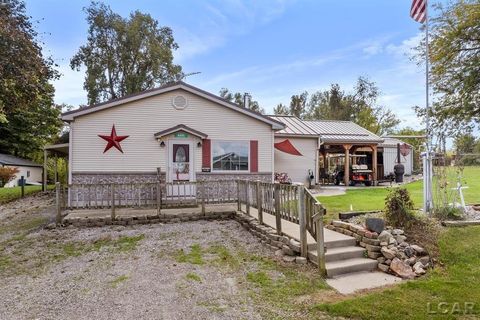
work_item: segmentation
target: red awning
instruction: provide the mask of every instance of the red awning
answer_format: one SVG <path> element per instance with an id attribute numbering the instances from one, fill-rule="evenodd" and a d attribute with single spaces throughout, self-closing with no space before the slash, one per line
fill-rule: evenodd
<path id="1" fill-rule="evenodd" d="M 289 154 L 298 156 L 302 156 L 302 155 L 292 144 L 287 138 L 286 140 L 274 144 L 274 146 L 276 149 Z"/>

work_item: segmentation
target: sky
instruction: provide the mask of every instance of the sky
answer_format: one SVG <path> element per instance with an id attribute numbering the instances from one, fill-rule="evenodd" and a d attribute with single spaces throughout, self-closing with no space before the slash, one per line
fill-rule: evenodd
<path id="1" fill-rule="evenodd" d="M 425 78 L 424 67 L 418 66 L 408 58 L 411 50 L 421 38 L 420 25 L 409 17 L 411 0 L 307 0 L 303 1 L 287 0 L 200 0 L 196 1 L 178 0 L 155 0 L 115 1 L 104 1 L 117 13 L 125 17 L 132 11 L 137 10 L 151 14 L 161 25 L 170 27 L 179 46 L 174 62 L 182 65 L 184 72 L 202 72 L 185 79 L 188 83 L 216 94 L 223 88 L 236 92 L 249 92 L 269 114 L 278 103 L 288 104 L 292 95 L 307 91 L 311 93 L 329 88 L 330 84 L 337 83 L 346 91 L 352 90 L 358 76 L 365 76 L 378 84 L 382 94 L 378 102 L 394 111 L 402 121 L 400 127 L 410 126 L 416 128 L 422 126 L 411 107 L 417 105 L 425 106 Z M 27 13 L 39 21 L 37 25 L 46 55 L 50 55 L 59 66 L 62 77 L 54 82 L 56 103 L 66 103 L 76 106 L 87 103 L 86 93 L 83 89 L 84 72 L 70 70 L 69 62 L 80 46 L 86 43 L 88 26 L 82 9 L 90 4 L 87 0 L 26 0 Z"/>

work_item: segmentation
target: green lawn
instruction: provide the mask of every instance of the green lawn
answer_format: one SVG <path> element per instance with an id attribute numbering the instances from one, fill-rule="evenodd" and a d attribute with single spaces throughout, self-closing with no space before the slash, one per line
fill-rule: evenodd
<path id="1" fill-rule="evenodd" d="M 0 188 L 0 204 L 8 202 L 16 199 L 21 197 L 21 187 L 13 187 L 11 188 Z M 34 193 L 41 191 L 42 187 L 40 186 L 25 186 L 25 195 L 31 194 Z M 51 187 L 50 185 L 49 188 Z"/>
<path id="2" fill-rule="evenodd" d="M 358 187 L 358 189 L 348 189 L 345 195 L 333 196 L 322 196 L 318 197 L 319 201 L 326 207 L 329 217 L 336 218 L 339 212 L 350 211 L 350 205 L 356 211 L 382 210 L 384 207 L 384 201 L 389 189 L 388 187 L 384 188 L 374 187 L 376 188 L 362 187 Z M 464 190 L 465 199 L 467 203 L 480 203 L 480 167 L 465 167 L 463 175 L 463 184 L 469 188 Z M 423 199 L 423 181 L 416 181 L 405 186 L 410 192 L 416 207 L 421 208 Z M 453 169 L 448 170 L 451 187 L 455 187 L 455 173 Z"/>
<path id="3" fill-rule="evenodd" d="M 480 314 L 480 288 L 478 284 L 480 280 L 480 252 L 477 247 L 480 242 L 480 226 L 474 226 L 463 228 L 450 228 L 442 234 L 439 241 L 440 259 L 444 267 L 438 267 L 425 278 L 420 280 L 406 282 L 393 288 L 370 294 L 366 294 L 335 303 L 319 304 L 313 308 L 333 315 L 364 319 L 455 319 L 459 318 L 466 319 L 477 319 Z"/>

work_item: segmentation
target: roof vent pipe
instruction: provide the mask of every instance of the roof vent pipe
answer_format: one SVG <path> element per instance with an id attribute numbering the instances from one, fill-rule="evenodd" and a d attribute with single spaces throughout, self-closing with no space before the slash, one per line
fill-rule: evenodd
<path id="1" fill-rule="evenodd" d="M 244 93 L 244 101 L 243 106 L 244 108 L 249 109 L 250 105 L 250 103 L 251 97 L 249 93 Z"/>

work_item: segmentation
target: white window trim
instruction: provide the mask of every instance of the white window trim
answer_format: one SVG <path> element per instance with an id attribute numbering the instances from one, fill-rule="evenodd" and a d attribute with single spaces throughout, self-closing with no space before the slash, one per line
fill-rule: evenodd
<path id="1" fill-rule="evenodd" d="M 251 171 L 251 153 L 250 146 L 251 148 L 250 140 L 231 140 L 215 139 L 211 139 L 210 161 L 211 165 L 211 172 L 218 173 L 250 173 Z M 216 142 L 242 142 L 247 143 L 248 147 L 248 169 L 246 170 L 214 170 L 213 165 L 213 144 Z"/>

